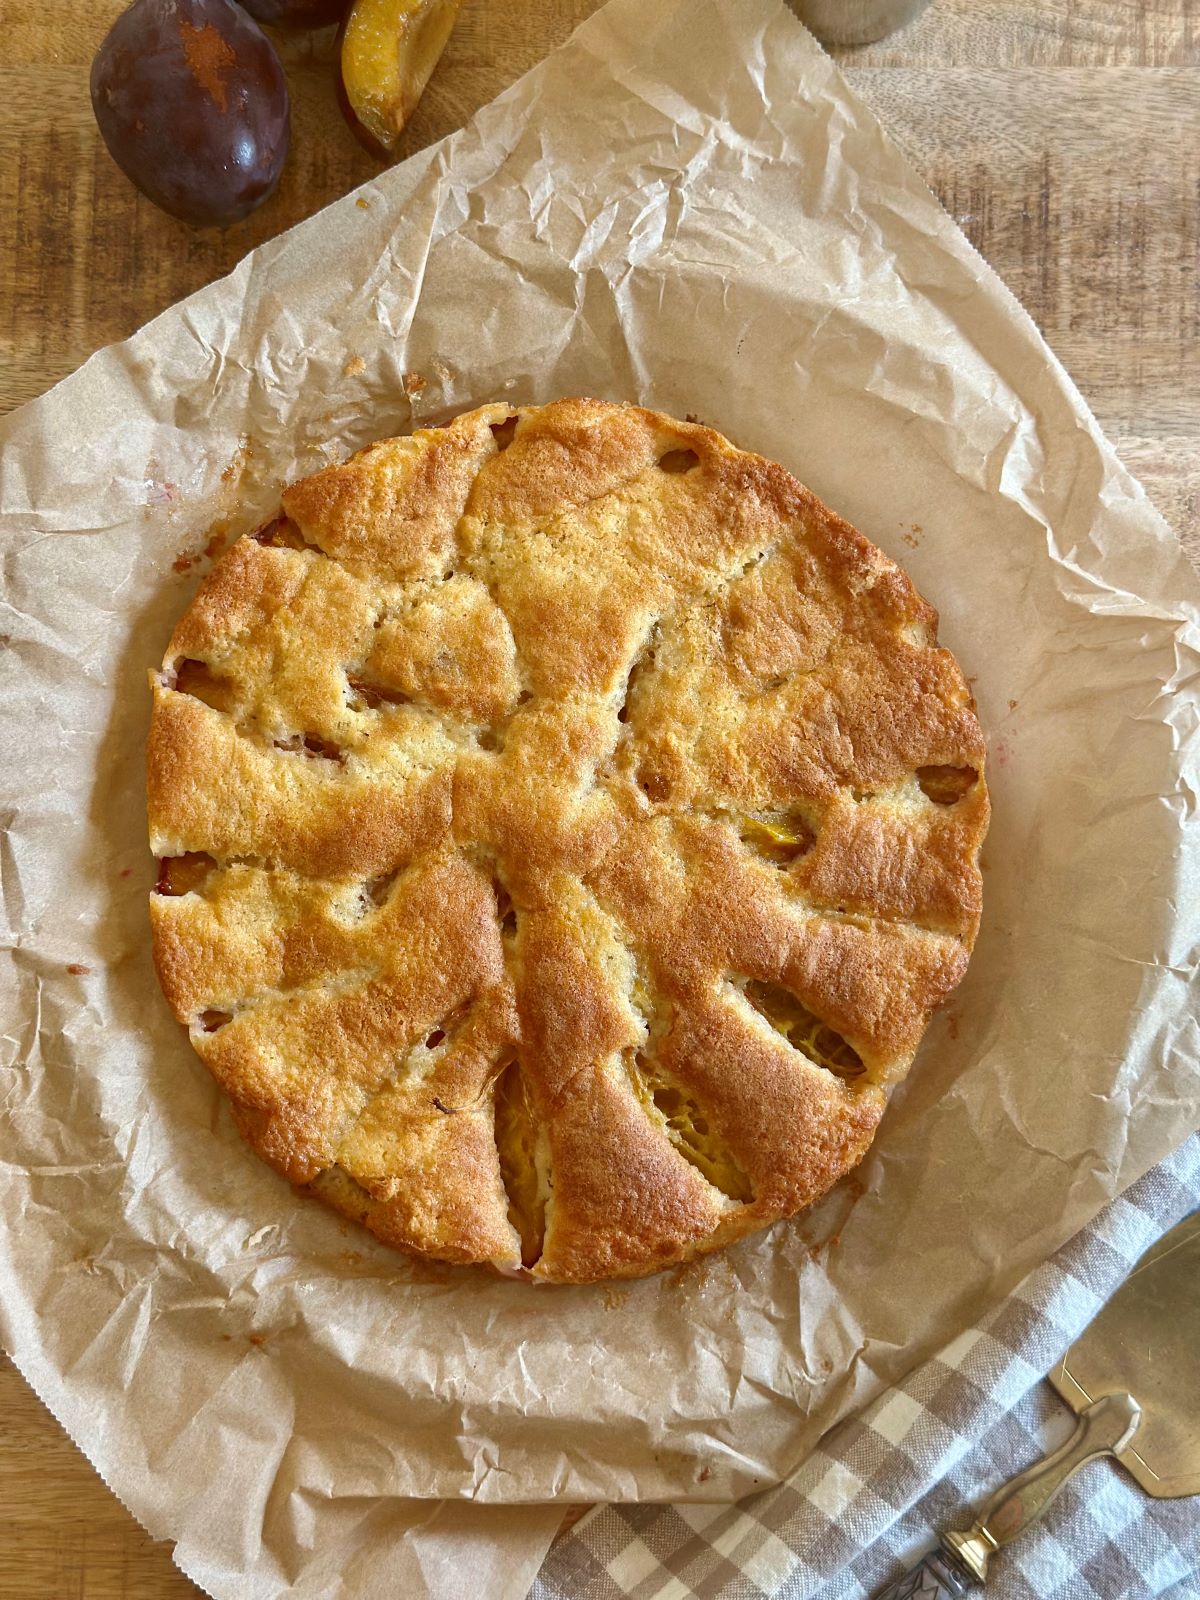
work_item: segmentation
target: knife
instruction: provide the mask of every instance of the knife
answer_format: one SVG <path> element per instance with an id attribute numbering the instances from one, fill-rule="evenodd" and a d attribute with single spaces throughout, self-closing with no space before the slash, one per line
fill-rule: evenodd
<path id="1" fill-rule="evenodd" d="M 942 1534 L 939 1549 L 925 1556 L 919 1566 L 876 1594 L 875 1600 L 956 1600 L 986 1580 L 989 1558 L 1040 1517 L 1069 1478 L 1087 1462 L 1111 1454 L 1151 1497 L 1172 1498 L 1200 1494 L 1200 1213 L 1190 1214 L 1150 1249 L 1050 1375 L 1051 1384 L 1078 1415 L 1076 1430 L 1063 1446 L 1010 1481 L 992 1497 L 969 1529 Z"/>

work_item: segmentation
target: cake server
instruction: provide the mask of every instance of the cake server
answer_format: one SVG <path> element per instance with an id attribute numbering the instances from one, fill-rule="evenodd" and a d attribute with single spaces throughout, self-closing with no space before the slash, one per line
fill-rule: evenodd
<path id="1" fill-rule="evenodd" d="M 1076 1430 L 1064 1445 L 998 1489 L 968 1530 L 947 1532 L 920 1565 L 878 1593 L 875 1600 L 955 1600 L 986 1580 L 989 1558 L 1040 1517 L 1069 1478 L 1087 1462 L 1111 1454 L 1151 1497 L 1173 1498 L 1200 1494 L 1200 1213 L 1189 1215 L 1150 1249 L 1049 1376 L 1051 1384 L 1078 1415 Z"/>

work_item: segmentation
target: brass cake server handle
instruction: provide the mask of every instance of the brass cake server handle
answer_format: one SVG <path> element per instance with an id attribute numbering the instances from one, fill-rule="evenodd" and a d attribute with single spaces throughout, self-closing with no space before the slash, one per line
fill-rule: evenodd
<path id="1" fill-rule="evenodd" d="M 1071 1476 L 1090 1460 L 1122 1450 L 1132 1439 L 1141 1418 L 1141 1408 L 1129 1393 L 1106 1394 L 1081 1411 L 1074 1434 L 1057 1450 L 1012 1479 L 993 1495 L 969 1530 L 942 1534 L 940 1548 L 926 1555 L 917 1567 L 878 1592 L 874 1600 L 958 1600 L 977 1584 L 986 1582 L 988 1559 L 1041 1516 Z"/>

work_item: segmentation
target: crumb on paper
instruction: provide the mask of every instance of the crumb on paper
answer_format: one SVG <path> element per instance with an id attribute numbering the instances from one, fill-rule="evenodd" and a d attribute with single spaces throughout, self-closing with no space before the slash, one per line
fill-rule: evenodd
<path id="1" fill-rule="evenodd" d="M 697 1475 L 697 1481 L 702 1483 L 708 1481 L 712 1475 L 712 1468 L 706 1465 L 700 1469 Z"/>
<path id="2" fill-rule="evenodd" d="M 1019 700 L 1010 698 L 1007 703 L 1008 705 L 1008 710 L 1011 712 L 1016 710 L 1019 704 Z"/>
<path id="3" fill-rule="evenodd" d="M 908 531 L 901 535 L 902 541 L 911 548 L 915 549 L 919 547 L 923 531 L 922 524 L 912 523 Z"/>
<path id="4" fill-rule="evenodd" d="M 202 561 L 213 561 L 225 546 L 232 529 L 232 523 L 227 519 L 219 519 L 210 526 L 209 536 L 200 548 L 192 547 L 181 550 L 172 564 L 172 571 L 181 575 L 188 572 Z"/>
<path id="5" fill-rule="evenodd" d="M 261 452 L 251 435 L 242 435 L 240 442 L 220 476 L 221 483 L 226 486 L 238 484 L 247 471 L 252 465 L 255 454 Z"/>
<path id="6" fill-rule="evenodd" d="M 669 1273 L 668 1282 L 681 1291 L 706 1290 L 721 1278 L 725 1278 L 728 1285 L 732 1272 L 732 1267 L 722 1254 L 706 1252 L 676 1266 Z"/>
<path id="7" fill-rule="evenodd" d="M 701 1257 L 696 1257 L 689 1261 L 683 1262 L 671 1269 L 668 1280 L 673 1288 L 684 1292 L 692 1286 L 703 1288 L 707 1280 L 707 1261 Z"/>
<path id="8" fill-rule="evenodd" d="M 364 197 L 360 196 L 356 198 L 356 207 L 363 210 L 370 210 L 370 202 Z"/>
<path id="9" fill-rule="evenodd" d="M 248 1342 L 253 1345 L 260 1348 L 266 1344 L 268 1336 L 266 1334 L 255 1332 L 248 1335 Z"/>
<path id="10" fill-rule="evenodd" d="M 450 368 L 437 358 L 431 360 L 430 365 L 436 378 L 443 384 L 447 384 L 451 382 L 453 374 Z"/>
<path id="11" fill-rule="evenodd" d="M 91 973 L 91 966 L 81 963 L 68 963 L 65 970 L 70 974 L 75 975 L 86 975 Z"/>
<path id="12" fill-rule="evenodd" d="M 348 360 L 343 369 L 343 376 L 348 377 L 358 376 L 365 371 L 366 365 L 364 358 L 360 355 L 355 355 Z"/>
<path id="13" fill-rule="evenodd" d="M 837 1221 L 836 1229 L 832 1229 L 826 1236 L 807 1245 L 807 1254 L 810 1261 L 817 1262 L 825 1250 L 832 1251 L 840 1246 L 841 1234 L 854 1208 L 867 1191 L 866 1182 L 856 1174 L 851 1174 L 829 1192 L 842 1198 L 848 1202 Z"/>
<path id="14" fill-rule="evenodd" d="M 622 1309 L 628 1301 L 630 1292 L 628 1289 L 609 1286 L 603 1290 L 602 1300 L 606 1310 L 613 1311 Z"/>
<path id="15" fill-rule="evenodd" d="M 361 1264 L 364 1258 L 361 1252 L 353 1250 L 348 1250 L 339 1253 L 339 1258 L 347 1267 L 354 1268 Z"/>
<path id="16" fill-rule="evenodd" d="M 410 400 L 420 395 L 427 388 L 428 381 L 423 375 L 417 372 L 405 372 L 402 381 L 405 394 Z"/>

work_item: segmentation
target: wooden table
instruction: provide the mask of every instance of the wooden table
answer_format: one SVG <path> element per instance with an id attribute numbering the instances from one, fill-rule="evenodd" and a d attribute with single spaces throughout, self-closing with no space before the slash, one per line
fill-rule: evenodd
<path id="1" fill-rule="evenodd" d="M 1128 464 L 1200 562 L 1200 14 L 1191 0 L 937 0 L 916 25 L 874 47 L 839 53 L 856 89 L 874 106 L 968 235 L 1035 317 Z M 377 169 L 343 126 L 332 89 L 330 33 L 282 40 L 294 102 L 292 153 L 280 193 L 255 215 L 225 233 L 195 233 L 157 212 L 133 193 L 98 140 L 86 89 L 91 57 L 121 0 L 0 0 L 0 384 L 0 412 L 36 396 L 108 341 L 122 338 L 167 305 L 230 269 L 247 250 L 345 192 Z M 0 1366 L 0 1599 L 173 1600 L 199 1592 L 171 1566 L 168 1547 L 148 1540 L 6 1363 Z M 600 0 L 470 0 L 411 129 L 407 153 L 455 128 L 568 34 Z"/>

